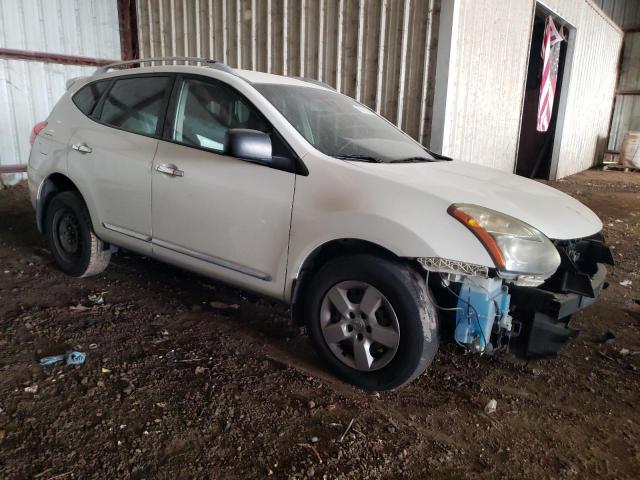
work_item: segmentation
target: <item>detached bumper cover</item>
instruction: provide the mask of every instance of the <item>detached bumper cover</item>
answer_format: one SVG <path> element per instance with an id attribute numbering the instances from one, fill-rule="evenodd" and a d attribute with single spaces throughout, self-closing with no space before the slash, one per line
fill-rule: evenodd
<path id="1" fill-rule="evenodd" d="M 514 326 L 514 332 L 511 337 L 510 346 L 511 351 L 527 358 L 555 355 L 569 340 L 577 335 L 578 331 L 568 326 L 572 314 L 593 304 L 608 285 L 606 281 L 607 272 L 605 264 L 613 264 L 613 259 L 601 236 L 556 244 L 561 255 L 562 263 L 555 275 L 538 288 L 513 286 L 509 288 Z"/>
<path id="2" fill-rule="evenodd" d="M 590 284 L 593 290 L 594 295 L 593 297 L 582 295 L 575 293 L 559 293 L 543 290 L 539 288 L 523 287 L 510 287 L 511 301 L 511 305 L 515 305 L 517 309 L 530 310 L 545 314 L 551 318 L 558 320 L 565 318 L 578 311 L 587 307 L 595 302 L 605 287 L 607 271 L 604 264 L 598 263 L 596 272 L 591 278 Z"/>

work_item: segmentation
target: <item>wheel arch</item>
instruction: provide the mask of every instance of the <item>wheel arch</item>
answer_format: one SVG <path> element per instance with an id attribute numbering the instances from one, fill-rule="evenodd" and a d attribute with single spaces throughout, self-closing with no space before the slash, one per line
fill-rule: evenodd
<path id="1" fill-rule="evenodd" d="M 328 241 L 315 248 L 311 253 L 307 255 L 296 275 L 291 288 L 290 300 L 291 308 L 291 317 L 294 324 L 298 326 L 304 326 L 304 321 L 303 314 L 305 306 L 304 301 L 309 283 L 315 272 L 323 265 L 327 262 L 335 258 L 345 256 L 366 253 L 372 254 L 384 258 L 396 260 L 401 258 L 389 249 L 370 241 L 353 238 L 343 238 Z"/>
<path id="2" fill-rule="evenodd" d="M 54 172 L 47 177 L 42 183 L 38 193 L 36 205 L 36 217 L 37 227 L 41 234 L 45 232 L 44 221 L 46 214 L 47 207 L 55 195 L 61 192 L 68 191 L 74 191 L 78 192 L 84 201 L 84 197 L 74 182 L 67 176 L 58 172 Z"/>

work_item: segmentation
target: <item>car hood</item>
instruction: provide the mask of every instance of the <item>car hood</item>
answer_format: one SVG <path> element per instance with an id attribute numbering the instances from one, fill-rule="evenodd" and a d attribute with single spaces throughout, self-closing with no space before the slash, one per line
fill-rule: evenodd
<path id="1" fill-rule="evenodd" d="M 542 183 L 498 170 L 461 161 L 441 161 L 400 164 L 372 164 L 358 162 L 358 166 L 369 173 L 410 188 L 417 189 L 432 197 L 437 197 L 446 203 L 469 203 L 478 205 L 504 213 L 525 222 L 541 231 L 549 238 L 560 240 L 587 237 L 602 230 L 602 222 L 591 210 L 572 197 Z"/>

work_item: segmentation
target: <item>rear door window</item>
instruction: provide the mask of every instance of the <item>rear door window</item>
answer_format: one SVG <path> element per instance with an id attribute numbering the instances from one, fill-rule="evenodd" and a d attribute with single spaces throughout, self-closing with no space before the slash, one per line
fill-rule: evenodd
<path id="1" fill-rule="evenodd" d="M 72 98 L 75 105 L 86 115 L 91 115 L 96 105 L 109 84 L 109 80 L 101 80 L 103 81 L 94 82 L 80 89 Z"/>
<path id="2" fill-rule="evenodd" d="M 105 98 L 99 120 L 104 123 L 135 133 L 147 135 L 156 135 L 157 131 L 169 91 L 172 85 L 173 77 L 148 76 L 144 77 L 126 78 L 116 80 Z"/>

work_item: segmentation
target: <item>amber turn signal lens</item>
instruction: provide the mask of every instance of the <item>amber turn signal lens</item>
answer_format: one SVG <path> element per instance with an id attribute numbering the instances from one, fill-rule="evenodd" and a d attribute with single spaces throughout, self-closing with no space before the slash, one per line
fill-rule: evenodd
<path id="1" fill-rule="evenodd" d="M 470 230 L 480 241 L 487 250 L 498 269 L 505 269 L 506 263 L 502 253 L 494 238 L 483 228 L 477 220 L 465 213 L 455 207 L 455 205 L 451 205 L 448 209 L 448 213 L 458 220 Z"/>

